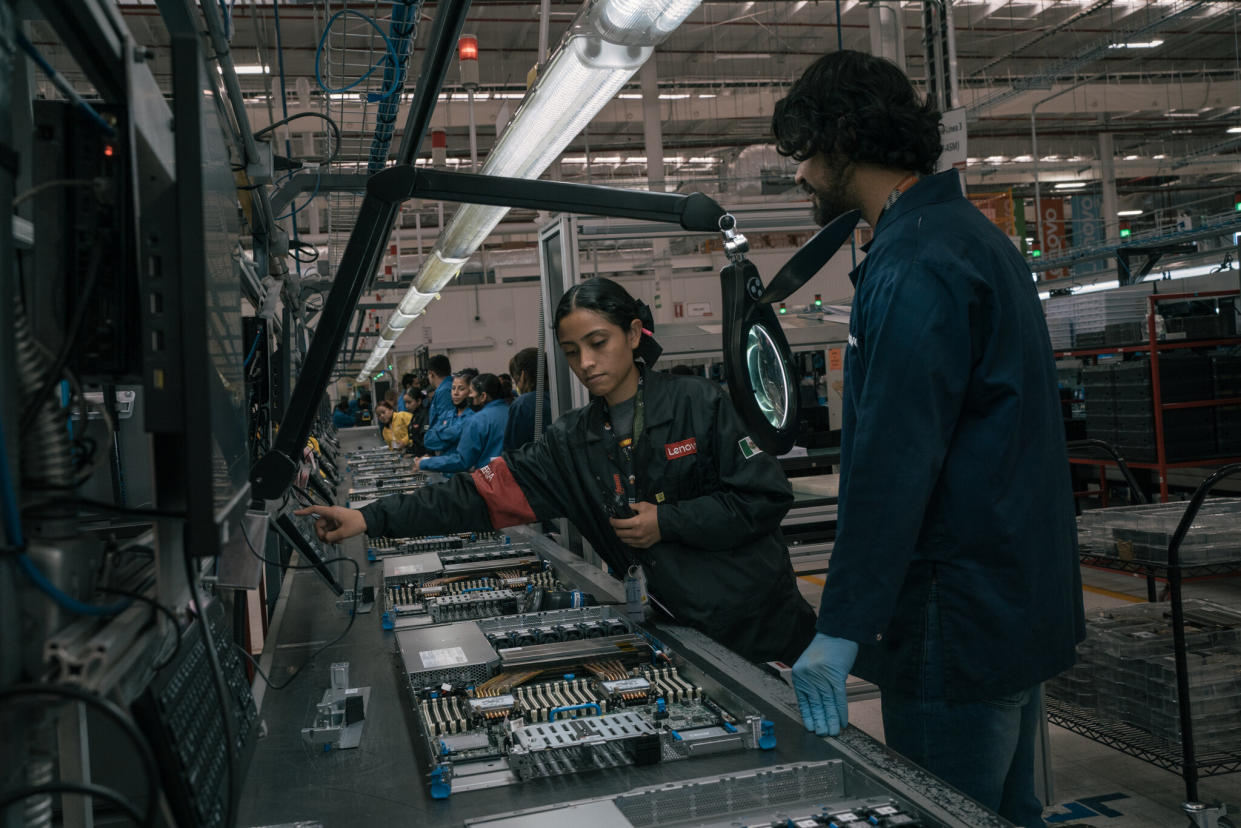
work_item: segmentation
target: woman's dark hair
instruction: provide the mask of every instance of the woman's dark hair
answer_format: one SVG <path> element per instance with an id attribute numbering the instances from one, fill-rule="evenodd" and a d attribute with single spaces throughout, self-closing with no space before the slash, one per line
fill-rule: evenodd
<path id="1" fill-rule="evenodd" d="M 473 379 L 479 375 L 477 369 L 471 367 L 467 367 L 459 371 L 452 375 L 455 378 L 460 378 L 464 380 L 468 386 L 472 383 Z"/>
<path id="2" fill-rule="evenodd" d="M 653 366 L 663 350 L 653 337 L 654 323 L 650 308 L 641 301 L 633 298 L 620 284 L 603 277 L 595 277 L 573 286 L 564 293 L 557 306 L 554 319 L 557 331 L 561 320 L 575 309 L 584 309 L 598 313 L 610 322 L 626 331 L 634 320 L 639 318 L 643 331 L 634 355 L 641 358 L 647 366 Z"/>
<path id="3" fill-rule="evenodd" d="M 515 382 L 524 374 L 527 379 L 532 382 L 537 382 L 537 374 L 544 362 L 541 358 L 537 347 L 528 347 L 517 352 L 511 359 L 509 365 L 509 371 Z"/>
<path id="4" fill-rule="evenodd" d="M 345 399 L 341 399 L 336 406 L 336 409 L 347 413 L 350 407 L 348 401 Z"/>
<path id="5" fill-rule="evenodd" d="M 910 81 L 896 65 L 884 59 L 856 51 L 846 50 L 825 55 L 810 66 L 773 110 L 772 127 L 778 151 L 800 162 L 819 153 L 837 154 L 852 162 L 867 162 L 890 168 L 932 174 L 942 150 L 939 113 L 930 101 L 920 101 Z"/>
<path id="6" fill-rule="evenodd" d="M 502 383 L 497 375 L 489 373 L 482 373 L 474 377 L 471 382 L 471 386 L 477 393 L 486 393 L 490 400 L 506 400 L 507 396 L 505 395 Z"/>

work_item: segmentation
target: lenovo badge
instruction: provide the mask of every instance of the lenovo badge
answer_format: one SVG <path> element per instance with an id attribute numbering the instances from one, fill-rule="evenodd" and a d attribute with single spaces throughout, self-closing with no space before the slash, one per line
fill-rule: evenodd
<path id="1" fill-rule="evenodd" d="M 690 438 L 679 442 L 671 443 L 665 445 L 665 451 L 667 459 L 671 460 L 692 455 L 697 453 L 696 438 Z"/>

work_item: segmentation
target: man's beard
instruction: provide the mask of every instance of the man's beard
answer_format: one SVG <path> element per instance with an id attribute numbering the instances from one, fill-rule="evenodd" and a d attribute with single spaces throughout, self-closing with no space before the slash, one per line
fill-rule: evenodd
<path id="1" fill-rule="evenodd" d="M 826 225 L 839 216 L 855 207 L 853 200 L 840 179 L 835 179 L 822 191 L 815 191 L 812 201 L 813 207 L 812 212 L 815 223 L 821 227 Z"/>
<path id="2" fill-rule="evenodd" d="M 823 190 L 814 190 L 812 198 L 812 214 L 816 225 L 822 227 L 844 213 L 857 207 L 856 201 L 849 189 L 852 164 L 846 164 L 832 172 L 829 180 Z"/>

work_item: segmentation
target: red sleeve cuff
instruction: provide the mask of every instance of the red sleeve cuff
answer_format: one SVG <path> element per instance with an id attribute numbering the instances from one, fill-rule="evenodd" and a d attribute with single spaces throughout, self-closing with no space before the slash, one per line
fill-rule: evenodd
<path id="1" fill-rule="evenodd" d="M 472 473 L 476 489 L 486 503 L 492 526 L 497 529 L 509 526 L 534 522 L 536 517 L 524 493 L 510 471 L 503 457 L 497 457 L 489 464 Z"/>

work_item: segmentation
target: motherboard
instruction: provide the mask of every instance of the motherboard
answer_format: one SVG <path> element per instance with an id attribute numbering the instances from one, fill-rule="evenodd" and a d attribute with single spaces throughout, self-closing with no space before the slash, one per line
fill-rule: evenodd
<path id="1" fill-rule="evenodd" d="M 602 605 L 524 613 L 399 630 L 395 640 L 407 678 L 419 744 L 427 761 L 432 795 L 441 799 L 455 792 L 514 784 L 532 779 L 627 765 L 646 765 L 729 751 L 775 747 L 772 725 L 733 699 L 725 708 L 670 652 L 631 625 L 617 610 Z"/>

